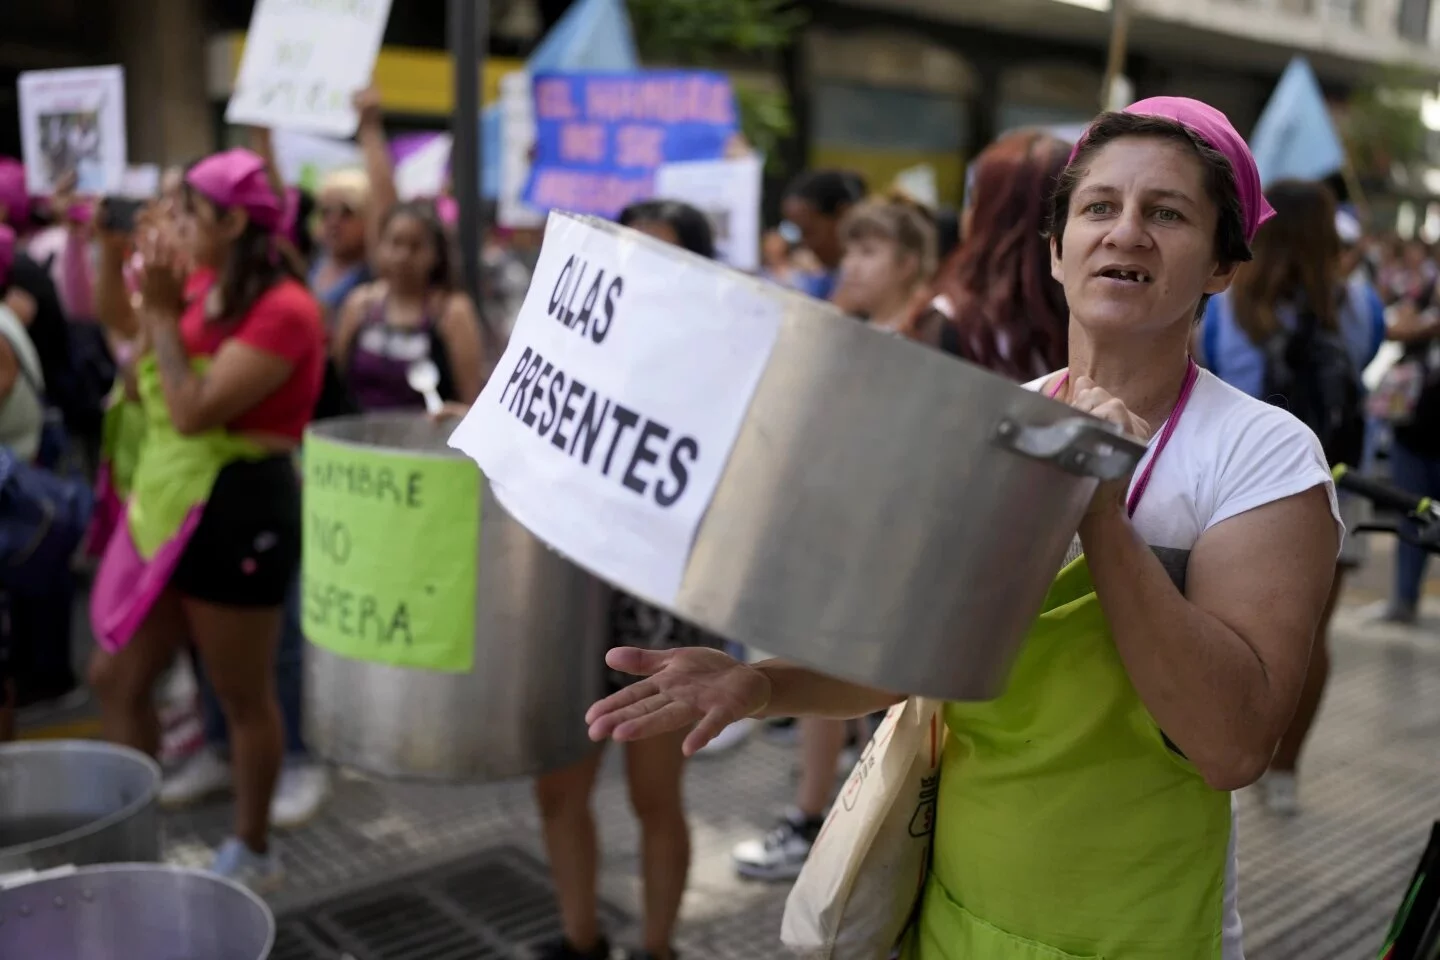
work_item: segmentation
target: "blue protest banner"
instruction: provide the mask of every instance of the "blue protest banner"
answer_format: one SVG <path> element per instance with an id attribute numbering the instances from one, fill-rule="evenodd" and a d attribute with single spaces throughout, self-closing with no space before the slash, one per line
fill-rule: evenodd
<path id="1" fill-rule="evenodd" d="M 661 70 L 624 73 L 544 73 L 533 76 L 536 129 L 535 155 L 524 201 L 537 210 L 559 209 L 614 218 L 627 204 L 652 197 L 655 169 L 666 163 L 720 159 L 739 128 L 734 96 L 726 75 L 707 71 Z"/>

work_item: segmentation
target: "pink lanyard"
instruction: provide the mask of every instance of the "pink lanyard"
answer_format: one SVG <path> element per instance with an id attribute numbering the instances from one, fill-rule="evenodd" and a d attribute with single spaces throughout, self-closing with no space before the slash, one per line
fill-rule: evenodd
<path id="1" fill-rule="evenodd" d="M 1128 516 L 1133 517 L 1150 480 L 1156 462 L 1171 438 L 1196 384 L 1199 371 L 1198 366 L 1191 357 L 1188 362 L 1187 371 L 1175 407 L 1165 423 L 1142 472 L 1132 488 L 1127 501 Z M 1068 370 L 1046 396 L 1054 400 L 1068 383 L 1069 375 Z"/>

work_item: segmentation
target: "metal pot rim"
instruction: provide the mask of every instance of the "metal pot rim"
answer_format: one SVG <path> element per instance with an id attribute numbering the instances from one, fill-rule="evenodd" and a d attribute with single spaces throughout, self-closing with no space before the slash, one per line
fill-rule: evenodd
<path id="1" fill-rule="evenodd" d="M 31 881 L 17 884 L 5 892 L 21 891 L 30 886 L 37 886 L 47 883 L 113 874 L 133 874 L 137 873 L 177 875 L 208 882 L 224 887 L 242 895 L 244 899 L 259 909 L 259 913 L 266 920 L 266 937 L 258 957 L 268 957 L 273 950 L 277 934 L 277 925 L 274 913 L 262 898 L 246 887 L 230 879 L 199 868 L 158 863 L 110 863 L 79 867 L 62 875 L 42 875 Z M 85 741 L 58 741 L 66 743 L 80 743 Z"/>
<path id="2" fill-rule="evenodd" d="M 162 779 L 162 772 L 158 763 L 144 753 L 122 745 L 86 740 L 18 741 L 0 746 L 0 755 L 55 753 L 100 753 L 123 756 L 136 761 L 148 769 L 152 777 L 151 790 L 118 810 L 66 832 L 12 847 L 3 848 L 7 857 L 26 856 L 51 847 L 73 842 L 98 833 L 135 815 L 156 800 Z"/>
<path id="3" fill-rule="evenodd" d="M 343 430 L 349 426 L 389 422 L 396 423 L 409 423 L 426 419 L 424 413 L 396 412 L 374 412 L 340 416 L 314 422 L 306 428 L 305 435 L 334 445 L 368 452 L 442 461 L 469 460 L 464 454 L 443 444 L 432 449 L 412 447 L 405 447 L 355 439 L 344 435 Z"/>

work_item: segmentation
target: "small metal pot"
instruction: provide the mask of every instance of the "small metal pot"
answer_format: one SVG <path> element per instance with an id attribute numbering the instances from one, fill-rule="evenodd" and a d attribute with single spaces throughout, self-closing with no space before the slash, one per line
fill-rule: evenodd
<path id="1" fill-rule="evenodd" d="M 149 960 L 266 960 L 274 945 L 275 923 L 270 910 L 256 895 L 231 881 L 201 871 L 154 864 L 111 864 L 70 870 L 61 869 L 0 891 L 0 957 L 33 960 L 109 960 L 119 957 Z"/>
<path id="2" fill-rule="evenodd" d="M 69 865 L 160 860 L 160 844 L 157 800 L 162 774 L 157 764 L 148 757 L 130 748 L 90 741 L 39 741 L 0 745 L 0 874 Z"/>

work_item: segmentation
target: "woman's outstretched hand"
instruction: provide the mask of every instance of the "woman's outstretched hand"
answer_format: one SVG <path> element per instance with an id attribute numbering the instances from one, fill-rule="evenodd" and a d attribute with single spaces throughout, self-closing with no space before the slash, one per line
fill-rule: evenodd
<path id="1" fill-rule="evenodd" d="M 645 678 L 593 705 L 586 715 L 591 740 L 610 738 L 620 742 L 644 739 L 694 726 L 683 743 L 683 754 L 691 757 L 731 723 L 756 715 L 769 703 L 772 685 L 764 673 L 718 650 L 691 647 L 662 651 L 618 647 L 607 654 L 606 663 L 613 669 Z"/>

